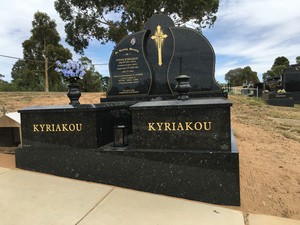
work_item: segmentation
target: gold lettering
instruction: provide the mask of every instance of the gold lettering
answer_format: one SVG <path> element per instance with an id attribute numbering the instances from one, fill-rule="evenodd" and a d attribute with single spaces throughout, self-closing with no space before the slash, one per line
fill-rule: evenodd
<path id="1" fill-rule="evenodd" d="M 81 124 L 76 124 L 76 131 L 81 131 L 82 129 L 82 124 L 80 123 Z"/>
<path id="2" fill-rule="evenodd" d="M 193 130 L 193 128 L 191 126 L 192 122 L 185 122 L 186 129 L 184 130 Z"/>
<path id="3" fill-rule="evenodd" d="M 72 132 L 76 131 L 78 132 L 82 131 L 83 127 L 83 124 L 81 123 L 75 123 L 77 124 L 72 123 L 70 124 L 33 124 L 33 132 Z M 155 131 L 155 129 L 153 125 L 156 123 L 153 123 L 152 126 Z"/>
<path id="4" fill-rule="evenodd" d="M 70 131 L 67 129 L 67 125 L 69 124 L 62 124 L 62 131 L 68 131 L 66 132 Z"/>
<path id="5" fill-rule="evenodd" d="M 194 125 L 194 129 L 197 130 L 202 130 L 202 123 L 200 122 L 196 122 Z M 197 126 L 198 125 L 200 126 Z"/>
<path id="6" fill-rule="evenodd" d="M 199 131 L 203 130 L 207 131 L 211 130 L 212 124 L 212 122 L 148 122 L 148 131 Z M 80 131 L 82 128 L 82 124 L 76 124 L 76 130 Z M 70 132 L 71 131 L 73 131 L 71 127 L 70 126 L 73 124 L 70 124 L 69 126 Z"/>
<path id="7" fill-rule="evenodd" d="M 75 132 L 75 125 L 73 124 L 69 124 L 69 131 L 73 132 L 74 130 Z"/>
<path id="8" fill-rule="evenodd" d="M 162 127 L 163 123 L 156 123 L 158 127 L 158 130 L 161 131 L 162 129 Z"/>
<path id="9" fill-rule="evenodd" d="M 169 122 L 165 122 L 165 131 L 170 130 L 171 132 L 171 127 L 170 129 L 171 124 Z"/>
<path id="10" fill-rule="evenodd" d="M 179 122 L 177 128 L 177 130 L 184 130 L 183 126 L 181 122 Z"/>
<path id="11" fill-rule="evenodd" d="M 58 132 L 59 131 L 60 133 L 61 129 L 61 128 L 59 124 L 57 124 L 56 127 L 55 131 Z"/>
<path id="12" fill-rule="evenodd" d="M 39 126 L 37 124 L 33 124 L 33 132 L 39 132 L 39 130 L 37 126 Z"/>
<path id="13" fill-rule="evenodd" d="M 46 132 L 52 131 L 51 130 L 51 125 L 50 124 L 46 124 Z"/>
<path id="14" fill-rule="evenodd" d="M 40 124 L 41 131 L 44 132 L 44 130 L 45 124 Z"/>
<path id="15" fill-rule="evenodd" d="M 156 131 L 156 129 L 152 126 L 156 123 L 148 123 L 148 131 Z"/>
<path id="16" fill-rule="evenodd" d="M 138 53 L 140 51 L 138 49 L 130 48 L 129 49 L 130 51 L 134 51 Z"/>
<path id="17" fill-rule="evenodd" d="M 128 51 L 128 48 L 122 48 L 124 49 L 120 49 L 119 52 Z"/>
<path id="18" fill-rule="evenodd" d="M 211 122 L 205 122 L 204 123 L 204 129 L 207 130 L 211 130 Z M 207 124 L 208 123 L 209 127 L 206 126 Z"/>
<path id="19" fill-rule="evenodd" d="M 176 130 L 175 127 L 176 123 L 174 122 L 172 122 L 172 130 L 175 131 Z"/>

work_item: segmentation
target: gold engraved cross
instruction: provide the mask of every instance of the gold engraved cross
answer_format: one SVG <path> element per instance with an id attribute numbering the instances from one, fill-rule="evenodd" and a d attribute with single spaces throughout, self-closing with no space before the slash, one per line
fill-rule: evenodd
<path id="1" fill-rule="evenodd" d="M 168 37 L 168 35 L 164 34 L 162 30 L 160 25 L 158 25 L 156 30 L 155 35 L 151 36 L 151 39 L 154 40 L 158 51 L 158 65 L 161 66 L 162 64 L 162 50 L 164 39 Z"/>

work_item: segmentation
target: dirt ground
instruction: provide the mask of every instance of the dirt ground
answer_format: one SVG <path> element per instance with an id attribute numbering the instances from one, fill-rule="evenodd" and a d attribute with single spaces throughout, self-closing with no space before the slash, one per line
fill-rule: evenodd
<path id="1" fill-rule="evenodd" d="M 300 105 L 295 105 L 295 108 L 283 107 L 279 107 L 266 105 L 261 100 L 257 100 L 241 96 L 228 96 L 233 103 L 231 118 L 232 126 L 240 154 L 240 170 L 241 192 L 241 207 L 243 211 L 249 212 L 266 214 L 297 219 L 300 219 L 300 124 Z"/>
<path id="2" fill-rule="evenodd" d="M 8 154 L 0 153 L 0 167 L 8 168 L 12 169 L 15 168 L 15 158 L 13 154 Z"/>
<path id="3" fill-rule="evenodd" d="M 232 128 L 234 132 L 240 155 L 240 167 L 241 207 L 232 207 L 230 208 L 240 209 L 245 212 L 265 214 L 296 219 L 300 219 L 300 105 L 296 105 L 292 108 L 288 107 L 278 107 L 266 105 L 263 101 L 259 99 L 241 96 L 229 95 L 229 99 L 233 104 L 231 115 Z M 68 104 L 68 100 L 65 93 L 0 93 L 0 110 L 4 106 L 9 113 L 28 106 L 43 105 L 59 105 Z M 102 93 L 83 93 L 80 99 L 81 104 L 89 104 L 98 103 Z"/>

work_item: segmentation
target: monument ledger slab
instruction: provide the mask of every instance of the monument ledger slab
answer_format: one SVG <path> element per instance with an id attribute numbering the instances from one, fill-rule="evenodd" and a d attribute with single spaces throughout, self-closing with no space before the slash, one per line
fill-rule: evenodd
<path id="1" fill-rule="evenodd" d="M 97 148 L 113 141 L 113 127 L 119 124 L 123 124 L 127 126 L 131 129 L 129 110 L 124 109 L 124 103 L 121 102 L 117 103 L 110 103 L 90 105 L 81 105 L 75 108 L 71 105 L 61 106 L 44 106 L 30 107 L 20 110 L 21 115 L 23 148 L 83 148 L 81 149 Z"/>
<path id="2" fill-rule="evenodd" d="M 212 99 L 204 98 L 206 99 L 193 99 L 186 101 L 173 101 L 175 100 L 144 102 L 138 103 L 130 107 L 132 113 L 133 125 L 133 131 L 131 143 L 132 148 L 141 149 L 162 149 L 208 151 L 212 152 L 216 151 L 231 152 L 231 146 L 230 109 L 231 104 L 227 100 L 218 98 Z"/>

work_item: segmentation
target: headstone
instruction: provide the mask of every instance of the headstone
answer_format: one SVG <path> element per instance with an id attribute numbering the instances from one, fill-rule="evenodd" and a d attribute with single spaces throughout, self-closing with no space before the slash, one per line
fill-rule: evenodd
<path id="1" fill-rule="evenodd" d="M 107 95 L 108 101 L 121 100 L 146 100 L 159 98 L 164 99 L 170 99 L 175 98 L 177 94 L 175 90 L 176 83 L 175 78 L 182 74 L 189 76 L 191 85 L 190 96 L 200 97 L 207 96 L 225 96 L 221 89 L 221 86 L 216 82 L 214 77 L 215 55 L 213 48 L 208 41 L 202 34 L 195 30 L 183 27 L 176 27 L 171 19 L 165 15 L 155 15 L 145 23 L 144 30 L 130 35 L 121 41 L 116 47 L 111 55 L 109 67 L 112 83 L 111 87 Z"/>
<path id="2" fill-rule="evenodd" d="M 264 81 L 264 87 L 265 91 L 262 95 L 262 97 L 268 104 L 276 106 L 294 107 L 294 103 L 300 102 L 300 91 L 299 87 L 297 92 L 298 83 L 300 86 L 300 73 L 296 70 L 297 66 L 293 65 L 283 71 L 285 72 L 280 76 L 273 77 L 269 78 Z M 284 91 L 284 93 L 283 93 L 279 91 Z"/>
<path id="3" fill-rule="evenodd" d="M 293 99 L 291 94 L 290 93 L 280 94 L 279 95 L 276 91 L 272 91 L 274 92 L 263 93 L 262 97 L 269 105 L 280 106 L 290 107 L 294 107 L 294 103 L 295 103 Z"/>
<path id="4" fill-rule="evenodd" d="M 275 76 L 277 77 L 273 77 L 267 78 L 264 82 L 264 89 L 270 92 L 273 92 L 282 87 L 281 77 L 279 76 Z"/>
<path id="5" fill-rule="evenodd" d="M 144 30 L 128 36 L 115 47 L 110 60 L 110 69 L 112 84 L 105 102 L 93 105 L 32 107 L 21 110 L 23 147 L 16 151 L 16 163 L 18 168 L 28 169 L 78 179 L 91 181 L 143 191 L 218 204 L 233 205 L 240 205 L 239 172 L 239 156 L 231 128 L 230 115 L 231 104 L 227 99 L 214 78 L 214 70 L 215 58 L 213 49 L 206 38 L 198 32 L 191 29 L 175 27 L 171 19 L 164 15 L 155 15 L 146 22 Z"/>
<path id="6" fill-rule="evenodd" d="M 291 94 L 292 98 L 293 98 L 294 102 L 300 104 L 300 64 L 293 64 L 295 65 L 291 65 L 289 68 L 285 69 L 283 74 L 282 79 L 283 87 L 287 93 Z"/>

